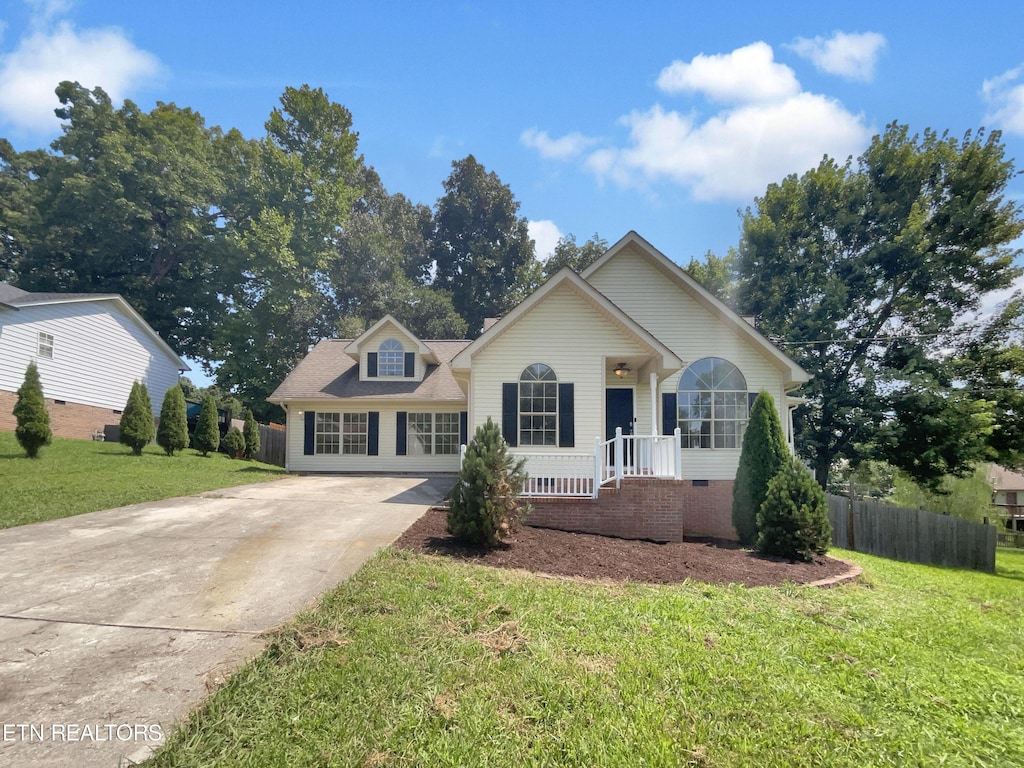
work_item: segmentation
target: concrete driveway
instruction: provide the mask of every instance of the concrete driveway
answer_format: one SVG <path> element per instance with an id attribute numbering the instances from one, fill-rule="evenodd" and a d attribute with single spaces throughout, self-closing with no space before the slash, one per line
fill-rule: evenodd
<path id="1" fill-rule="evenodd" d="M 0 531 L 0 766 L 118 766 L 144 759 L 181 718 L 234 669 L 263 648 L 260 633 L 291 618 L 300 609 L 353 573 L 369 556 L 392 541 L 449 489 L 454 479 L 440 477 L 296 477 L 121 508 Z"/>

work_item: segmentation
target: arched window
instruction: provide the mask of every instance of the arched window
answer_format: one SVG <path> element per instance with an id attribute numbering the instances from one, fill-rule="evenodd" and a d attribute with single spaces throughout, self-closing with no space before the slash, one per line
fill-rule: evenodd
<path id="1" fill-rule="evenodd" d="M 404 350 L 402 344 L 394 339 L 388 339 L 381 343 L 378 350 L 377 373 L 378 377 L 404 377 Z"/>
<path id="2" fill-rule="evenodd" d="M 528 366 L 522 373 L 519 380 L 519 445 L 557 446 L 558 398 L 558 388 L 556 375 L 550 367 L 544 364 L 538 363 Z"/>
<path id="3" fill-rule="evenodd" d="M 748 417 L 748 396 L 745 378 L 736 366 L 724 359 L 710 357 L 696 361 L 686 369 L 680 379 L 677 398 L 678 422 L 682 435 L 683 448 L 738 448 Z"/>

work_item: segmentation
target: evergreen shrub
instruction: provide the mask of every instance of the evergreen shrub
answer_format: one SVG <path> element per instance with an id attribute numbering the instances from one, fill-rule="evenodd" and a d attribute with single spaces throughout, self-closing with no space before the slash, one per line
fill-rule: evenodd
<path id="1" fill-rule="evenodd" d="M 758 516 L 759 535 L 757 545 L 761 552 L 791 559 L 810 561 L 817 554 L 823 554 L 828 550 L 831 539 L 831 528 L 828 518 L 828 507 L 824 492 L 807 469 L 794 458 L 790 458 L 770 483 Z"/>
<path id="2" fill-rule="evenodd" d="M 29 362 L 23 382 L 17 393 L 17 400 L 13 411 L 17 424 L 15 432 L 17 441 L 25 451 L 28 458 L 37 458 L 39 449 L 51 443 L 52 434 L 49 417 L 38 371 L 34 362 Z"/>
<path id="3" fill-rule="evenodd" d="M 160 419 L 156 438 L 159 445 L 164 449 L 168 456 L 173 456 L 175 452 L 183 449 L 188 446 L 189 438 L 188 431 L 186 402 L 181 387 L 176 384 L 167 390 L 161 408 Z"/>
<path id="4" fill-rule="evenodd" d="M 732 521 L 741 543 L 747 546 L 755 545 L 758 538 L 757 515 L 765 496 L 770 481 L 791 456 L 783 433 L 780 418 L 773 399 L 767 391 L 760 391 L 751 408 L 741 450 L 738 469 L 733 488 Z"/>
<path id="5" fill-rule="evenodd" d="M 127 402 L 121 416 L 119 442 L 129 447 L 134 455 L 139 456 L 146 445 L 153 440 L 155 433 L 155 427 L 151 400 L 145 385 L 141 382 L 135 381 L 132 386 Z"/>

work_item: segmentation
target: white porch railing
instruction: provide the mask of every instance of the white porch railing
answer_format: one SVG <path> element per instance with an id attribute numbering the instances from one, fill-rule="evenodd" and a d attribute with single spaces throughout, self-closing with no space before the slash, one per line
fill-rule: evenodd
<path id="1" fill-rule="evenodd" d="M 645 477 L 682 479 L 681 433 L 677 427 L 673 435 L 623 435 L 621 429 L 617 429 L 615 437 L 605 442 L 596 437 L 594 452 L 586 454 L 569 454 L 530 452 L 513 449 L 515 456 L 527 459 L 526 468 L 527 476 L 521 495 L 529 497 L 597 497 L 600 487 L 614 481 L 618 487 L 624 477 Z M 465 456 L 466 445 L 460 449 L 460 465 Z"/>

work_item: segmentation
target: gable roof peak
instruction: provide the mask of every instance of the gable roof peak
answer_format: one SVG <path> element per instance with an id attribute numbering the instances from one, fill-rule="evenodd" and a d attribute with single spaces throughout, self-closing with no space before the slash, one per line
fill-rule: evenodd
<path id="1" fill-rule="evenodd" d="M 361 348 L 365 344 L 384 327 L 391 325 L 397 332 L 415 345 L 417 354 L 430 358 L 434 356 L 430 347 L 421 340 L 400 322 L 390 314 L 387 314 L 350 342 L 345 348 L 345 352 L 354 358 L 358 359 Z"/>

